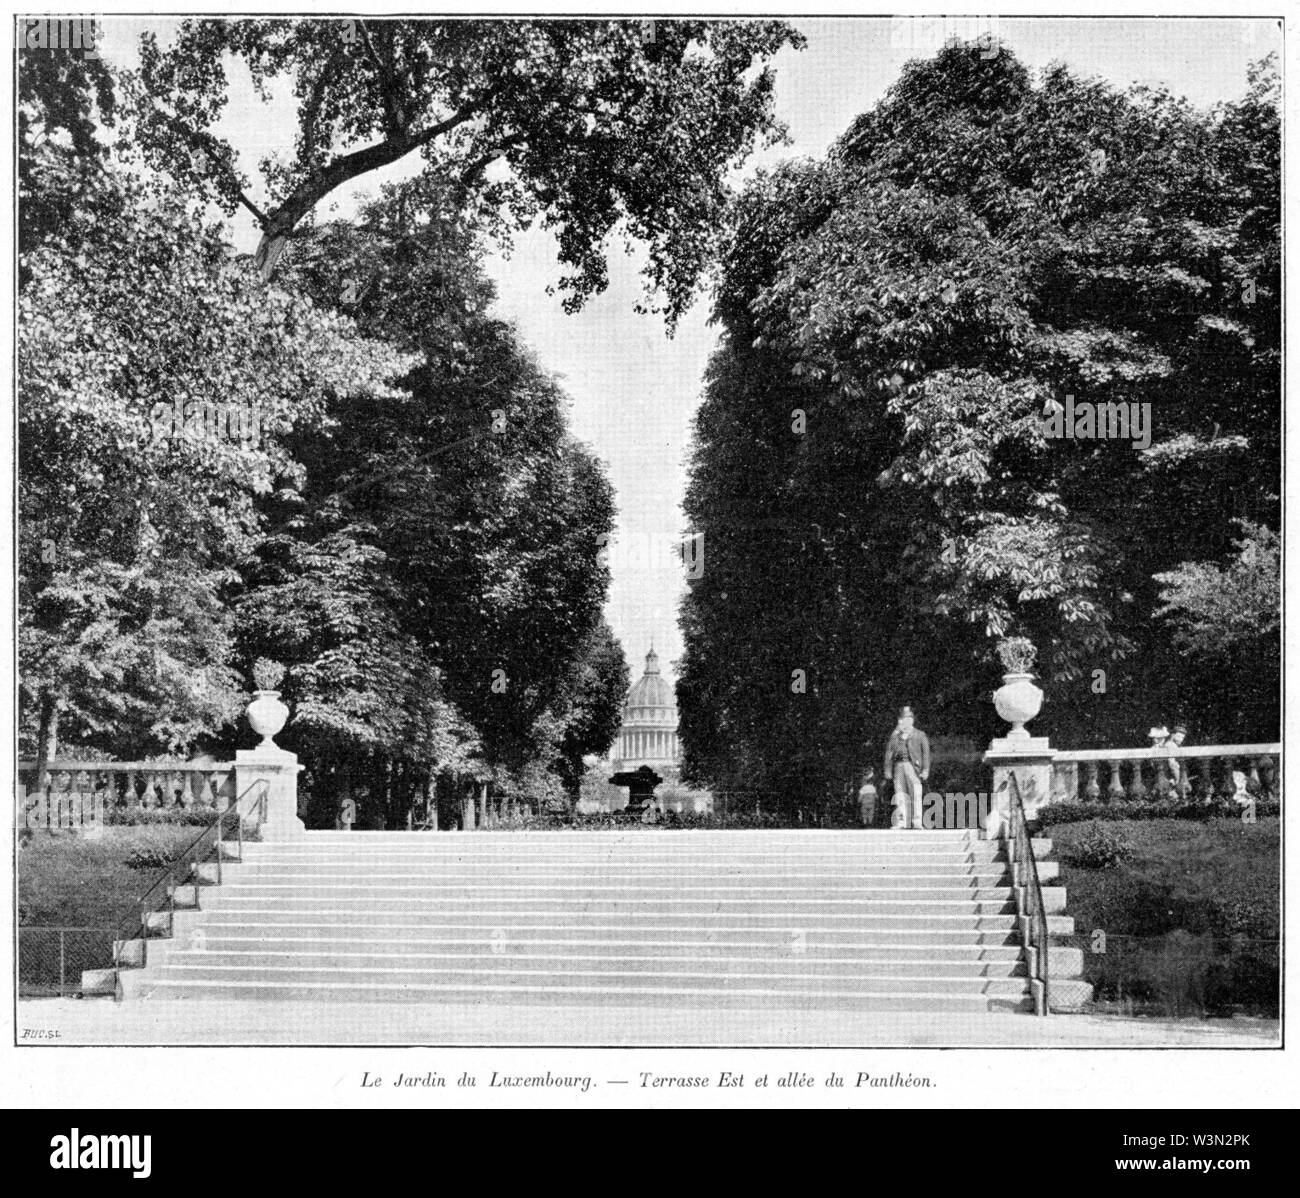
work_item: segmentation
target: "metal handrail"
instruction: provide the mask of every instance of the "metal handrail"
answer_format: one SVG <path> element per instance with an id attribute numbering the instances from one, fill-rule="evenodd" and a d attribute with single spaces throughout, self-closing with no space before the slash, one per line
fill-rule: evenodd
<path id="1" fill-rule="evenodd" d="M 235 815 L 238 860 L 243 861 L 243 813 L 240 807 L 252 793 L 253 799 L 247 814 L 258 813 L 260 823 L 265 821 L 269 783 L 264 779 L 255 783 L 246 793 L 224 810 L 218 812 L 213 824 L 206 828 L 161 871 L 154 881 L 134 902 L 130 912 L 119 921 L 113 932 L 113 970 L 122 968 L 119 946 L 138 938 L 141 942 L 141 966 L 147 962 L 149 932 L 148 917 L 162 910 L 175 914 L 175 891 L 181 883 L 177 878 L 177 871 L 188 865 L 188 875 L 194 887 L 194 909 L 200 910 L 201 867 L 214 849 L 217 863 L 217 880 L 220 885 L 222 866 L 222 826 L 226 818 Z M 166 893 L 165 900 L 160 904 L 156 896 L 160 889 Z"/>
<path id="2" fill-rule="evenodd" d="M 1036 1014 L 1046 1016 L 1050 1011 L 1049 974 L 1049 933 L 1041 886 L 1023 802 L 1018 783 L 1013 771 L 1008 771 L 1008 784 L 1010 795 L 1009 835 L 1006 839 L 1011 867 L 1013 890 L 1023 945 L 1026 950 L 1032 950 L 1031 977 L 1040 983 L 1039 993 L 1035 995 Z"/>

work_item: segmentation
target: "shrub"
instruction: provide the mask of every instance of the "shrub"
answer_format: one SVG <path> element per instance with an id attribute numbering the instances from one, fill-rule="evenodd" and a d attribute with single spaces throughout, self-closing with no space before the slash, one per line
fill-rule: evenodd
<path id="1" fill-rule="evenodd" d="M 1093 823 L 1080 839 L 1063 851 L 1061 860 L 1088 869 L 1111 869 L 1131 859 L 1134 854 L 1134 846 L 1124 832 Z"/>
<path id="2" fill-rule="evenodd" d="M 135 848 L 124 860 L 124 864 L 129 868 L 139 870 L 161 870 L 169 866 L 175 858 L 174 854 L 160 848 L 150 846 Z"/>
<path id="3" fill-rule="evenodd" d="M 1212 938 L 1203 934 L 1194 934 L 1183 929 L 1176 929 L 1146 954 L 1144 964 L 1155 996 L 1167 1015 L 1175 1017 L 1200 1014 L 1210 1009 L 1211 978 L 1217 959 Z"/>

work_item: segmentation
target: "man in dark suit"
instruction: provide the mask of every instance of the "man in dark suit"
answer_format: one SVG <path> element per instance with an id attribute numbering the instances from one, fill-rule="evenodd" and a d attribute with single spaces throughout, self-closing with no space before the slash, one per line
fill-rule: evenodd
<path id="1" fill-rule="evenodd" d="M 927 735 L 914 725 L 914 714 L 910 706 L 903 706 L 898 723 L 888 742 L 885 758 L 885 776 L 893 778 L 895 811 L 892 823 L 896 827 L 921 828 L 924 784 L 928 779 L 930 767 L 930 747 Z"/>

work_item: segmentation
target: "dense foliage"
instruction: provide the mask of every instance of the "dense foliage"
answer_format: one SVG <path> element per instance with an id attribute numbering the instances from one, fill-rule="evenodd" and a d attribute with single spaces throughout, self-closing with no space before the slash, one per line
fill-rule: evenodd
<path id="1" fill-rule="evenodd" d="M 1025 635 L 1037 646 L 1047 704 L 1038 725 L 1060 746 L 1138 743 L 1152 720 L 1188 719 L 1195 740 L 1260 741 L 1278 736 L 1276 626 L 1266 621 L 1216 649 L 1250 662 L 1228 687 L 1206 684 L 1200 645 L 1187 637 L 1187 561 L 1225 562 L 1238 556 L 1239 519 L 1273 530 L 1280 520 L 1279 142 L 1276 74 L 1265 64 L 1252 72 L 1245 100 L 1202 113 L 1165 91 L 1115 89 L 1052 66 L 1036 82 L 1014 56 L 952 42 L 932 61 L 910 63 L 881 103 L 854 122 L 825 162 L 792 162 L 755 179 L 737 203 L 714 304 L 723 332 L 698 417 L 686 512 L 705 537 L 705 569 L 683 606 L 686 653 L 679 691 L 688 778 L 717 784 L 779 789 L 805 803 L 841 794 L 862 766 L 878 761 L 897 706 L 910 702 L 927 732 L 993 735 L 999 726 L 989 701 L 999 639 Z M 1132 435 L 1105 439 L 1052 436 L 1073 403 L 1123 405 Z M 1262 591 L 1276 593 L 1276 559 L 1258 552 L 1242 564 Z"/>
<path id="2" fill-rule="evenodd" d="M 309 823 L 332 824 L 343 795 L 357 799 L 359 826 L 388 826 L 485 784 L 508 802 L 562 808 L 576 800 L 585 757 L 609 747 L 629 679 L 622 651 L 601 617 L 609 576 L 599 550 L 614 521 L 613 495 L 601 464 L 566 431 L 566 395 L 493 310 L 494 288 L 479 265 L 489 239 L 536 214 L 558 228 L 572 304 L 604 285 L 603 241 L 615 225 L 649 246 L 648 278 L 669 314 L 680 312 L 705 265 L 725 198 L 724 178 L 759 138 L 777 135 L 765 58 L 799 37 L 779 23 L 674 23 L 643 39 L 639 22 L 357 22 L 354 70 L 342 70 L 343 22 L 192 22 L 166 51 L 145 39 L 139 78 L 74 55 L 48 56 L 20 75 L 20 733 L 24 755 L 105 754 L 136 759 L 201 749 L 226 758 L 236 746 L 254 662 L 281 663 L 292 716 L 279 742 L 303 755 Z M 259 85 L 292 76 L 303 98 L 293 165 L 266 164 L 265 242 L 256 257 L 235 254 L 205 201 L 249 202 L 210 126 L 223 108 L 225 54 L 243 56 Z M 308 214 L 338 184 L 418 149 L 425 166 L 349 222 L 318 223 Z M 112 149 L 103 131 L 125 111 L 130 142 Z"/>
<path id="3" fill-rule="evenodd" d="M 706 265 L 727 196 L 725 177 L 758 142 L 781 135 L 772 113 L 773 76 L 765 63 L 783 46 L 803 39 L 781 21 L 357 20 L 186 20 L 174 44 L 164 51 L 146 36 L 135 96 L 143 145 L 153 164 L 178 172 L 233 211 L 240 203 L 253 212 L 264 232 L 258 263 L 269 273 L 299 224 L 336 188 L 375 169 L 418 155 L 421 179 L 457 190 L 461 204 L 520 226 L 537 218 L 557 231 L 571 307 L 607 284 L 605 241 L 616 231 L 639 240 L 648 248 L 646 274 L 671 318 L 683 312 Z M 227 101 L 226 61 L 231 54 L 243 61 L 259 89 L 290 80 L 299 103 L 297 129 L 263 165 L 261 205 L 236 169 L 234 150 L 212 130 Z"/>

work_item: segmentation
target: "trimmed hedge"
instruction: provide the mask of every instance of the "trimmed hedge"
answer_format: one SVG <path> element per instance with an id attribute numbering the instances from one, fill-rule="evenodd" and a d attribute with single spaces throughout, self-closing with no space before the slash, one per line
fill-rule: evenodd
<path id="1" fill-rule="evenodd" d="M 1243 810 L 1234 802 L 1216 801 L 1212 803 L 1122 800 L 1111 802 L 1058 802 L 1043 805 L 1039 810 L 1038 822 L 1041 826 L 1070 824 L 1088 821 L 1140 821 L 1175 820 L 1201 822 L 1223 819 L 1241 820 Z M 1256 820 L 1279 816 L 1281 805 L 1278 799 L 1260 799 L 1256 803 L 1254 814 Z"/>
<path id="2" fill-rule="evenodd" d="M 161 825 L 202 827 L 214 824 L 217 813 L 213 809 L 173 807 L 162 808 L 116 807 L 105 810 L 104 823 L 108 826 L 142 826 Z"/>

